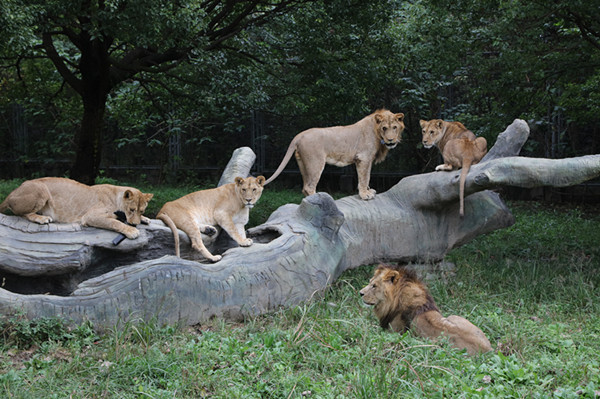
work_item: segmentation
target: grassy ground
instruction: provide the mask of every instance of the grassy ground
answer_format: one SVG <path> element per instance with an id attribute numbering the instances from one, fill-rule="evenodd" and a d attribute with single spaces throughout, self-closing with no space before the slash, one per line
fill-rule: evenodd
<path id="1" fill-rule="evenodd" d="M 197 326 L 160 326 L 151 320 L 122 325 L 100 336 L 88 324 L 68 329 L 59 319 L 46 319 L 31 323 L 16 315 L 0 318 L 0 397 L 12 398 L 400 398 L 591 398 L 600 395 L 600 305 L 598 291 L 600 284 L 600 211 L 574 207 L 553 207 L 543 204 L 515 202 L 509 204 L 517 219 L 514 226 L 485 236 L 451 252 L 447 258 L 457 266 L 455 278 L 429 284 L 435 299 L 444 314 L 460 314 L 479 326 L 490 339 L 496 351 L 473 359 L 444 342 L 436 344 L 413 336 L 410 332 L 403 335 L 381 330 L 370 308 L 363 306 L 357 292 L 368 282 L 373 267 L 369 265 L 344 273 L 323 295 L 293 308 L 234 324 L 216 320 Z M 289 194 L 265 192 L 263 213 L 267 213 Z M 9 190 L 0 185 L 0 198 Z"/>

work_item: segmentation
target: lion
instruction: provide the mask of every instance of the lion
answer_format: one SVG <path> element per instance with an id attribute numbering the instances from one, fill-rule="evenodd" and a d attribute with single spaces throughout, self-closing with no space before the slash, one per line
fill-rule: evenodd
<path id="1" fill-rule="evenodd" d="M 149 219 L 143 216 L 149 201 L 153 198 L 153 194 L 143 193 L 136 188 L 103 184 L 89 186 L 67 178 L 55 177 L 46 177 L 26 181 L 10 193 L 0 205 L 0 213 L 10 209 L 15 215 L 24 217 L 29 221 L 40 224 L 47 224 L 52 222 L 63 223 L 78 223 L 84 226 L 94 227 L 116 231 L 131 239 L 137 238 L 140 233 L 134 226 L 140 223 L 149 224 Z M 119 221 L 116 214 L 124 214 L 125 222 Z"/>
<path id="2" fill-rule="evenodd" d="M 157 219 L 162 220 L 173 232 L 176 256 L 180 257 L 178 228 L 184 231 L 189 237 L 192 247 L 212 262 L 216 262 L 222 259 L 222 255 L 212 255 L 204 245 L 201 234 L 212 236 L 217 233 L 216 225 L 223 229 L 241 246 L 246 247 L 252 244 L 252 239 L 246 237 L 244 227 L 249 219 L 249 209 L 253 207 L 261 196 L 265 180 L 264 176 L 244 178 L 236 177 L 233 183 L 226 184 L 216 188 L 198 191 L 186 195 L 176 200 L 165 203 L 157 215 Z"/>
<path id="3" fill-rule="evenodd" d="M 264 184 L 269 184 L 282 172 L 294 153 L 303 179 L 303 194 L 306 196 L 314 194 L 319 180 L 326 164 L 330 164 L 340 167 L 355 164 L 358 176 L 358 189 L 360 198 L 364 200 L 374 199 L 376 191 L 369 187 L 370 174 L 373 162 L 380 163 L 385 159 L 389 150 L 395 148 L 401 139 L 401 134 L 405 128 L 403 112 L 395 114 L 382 108 L 352 125 L 323 128 L 312 128 L 304 131 L 295 136 L 291 142 L 281 163 L 275 172 Z"/>
<path id="4" fill-rule="evenodd" d="M 460 204 L 459 213 L 462 218 L 464 215 L 464 191 L 466 178 L 471 166 L 479 162 L 487 152 L 487 142 L 485 138 L 481 137 L 477 137 L 460 122 L 450 122 L 436 119 L 431 121 L 420 120 L 420 124 L 422 129 L 422 142 L 425 148 L 430 148 L 436 145 L 442 154 L 444 160 L 444 164 L 436 166 L 436 171 L 450 171 L 456 168 L 462 168 L 459 183 L 459 198 Z"/>
<path id="5" fill-rule="evenodd" d="M 442 336 L 447 337 L 452 345 L 460 349 L 466 349 L 469 355 L 475 355 L 493 350 L 489 341 L 480 329 L 461 316 L 451 315 L 446 318 L 442 316 L 425 284 L 419 280 L 414 271 L 400 266 L 380 265 L 374 270 L 374 275 L 367 286 L 359 291 L 365 304 L 374 306 L 374 313 L 379 320 L 381 327 L 385 329 L 391 327 L 393 331 L 403 333 L 411 327 L 418 336 L 435 340 Z"/>

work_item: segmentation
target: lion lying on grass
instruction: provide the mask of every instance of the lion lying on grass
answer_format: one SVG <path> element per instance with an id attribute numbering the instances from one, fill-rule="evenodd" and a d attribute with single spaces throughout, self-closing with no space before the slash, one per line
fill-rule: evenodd
<path id="1" fill-rule="evenodd" d="M 360 198 L 364 200 L 374 199 L 375 191 L 369 187 L 370 175 L 373 162 L 380 163 L 386 158 L 389 149 L 395 148 L 401 139 L 401 134 L 405 127 L 403 113 L 395 114 L 387 110 L 381 109 L 350 126 L 339 126 L 324 128 L 314 128 L 303 131 L 294 137 L 279 167 L 265 183 L 269 184 L 281 173 L 294 153 L 303 179 L 303 194 L 306 196 L 314 194 L 326 163 L 340 167 L 355 164 L 358 176 L 358 189 Z"/>
<path id="2" fill-rule="evenodd" d="M 139 230 L 132 226 L 142 223 L 148 224 L 148 218 L 142 216 L 153 194 L 146 194 L 135 188 L 105 184 L 89 186 L 67 178 L 50 177 L 24 181 L 19 187 L 12 191 L 0 205 L 0 213 L 10 209 L 15 215 L 22 216 L 33 223 L 46 224 L 51 222 L 64 223 L 79 223 L 83 225 L 117 231 L 130 239 L 136 239 L 139 235 Z M 126 224 L 116 219 L 118 210 L 125 215 Z"/>
<path id="3" fill-rule="evenodd" d="M 469 355 L 474 355 L 492 350 L 490 343 L 482 331 L 463 317 L 452 315 L 446 318 L 441 315 L 435 303 L 426 286 L 417 277 L 415 272 L 403 267 L 387 265 L 379 265 L 368 285 L 361 290 L 360 294 L 365 304 L 374 306 L 374 312 L 380 322 L 381 327 L 385 329 L 391 326 L 392 330 L 398 332 L 404 332 L 411 326 L 414 332 L 419 336 L 435 340 L 441 336 L 446 336 L 455 347 L 462 349 L 466 349 Z"/>

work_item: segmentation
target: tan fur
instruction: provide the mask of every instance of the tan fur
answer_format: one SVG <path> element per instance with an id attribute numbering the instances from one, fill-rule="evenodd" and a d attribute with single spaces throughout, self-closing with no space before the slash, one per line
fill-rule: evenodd
<path id="1" fill-rule="evenodd" d="M 30 221 L 40 224 L 46 224 L 51 222 L 64 223 L 79 223 L 83 225 L 113 230 L 123 234 L 132 240 L 139 236 L 139 231 L 134 227 L 118 221 L 114 211 L 123 211 L 129 224 L 136 225 L 141 222 L 146 224 L 150 221 L 143 214 L 153 194 L 144 194 L 136 188 L 104 184 L 89 186 L 67 178 L 47 177 L 27 181 L 10 193 L 0 206 L 0 212 L 10 209 L 15 215 L 23 216 Z"/>
<path id="2" fill-rule="evenodd" d="M 419 336 L 435 340 L 442 336 L 446 336 L 454 346 L 460 349 L 466 349 L 470 355 L 474 355 L 492 350 L 490 343 L 482 331 L 463 317 L 453 315 L 446 318 L 442 316 L 437 307 L 426 286 L 419 280 L 414 272 L 402 267 L 386 265 L 379 265 L 368 285 L 359 292 L 365 304 L 374 305 L 374 311 L 382 328 L 391 327 L 393 331 L 404 332 L 411 326 L 414 332 Z"/>
<path id="3" fill-rule="evenodd" d="M 309 129 L 300 133 L 292 140 L 284 157 L 278 168 L 265 184 L 270 183 L 282 172 L 294 153 L 303 179 L 303 194 L 307 196 L 315 193 L 317 185 L 326 164 L 331 164 L 339 167 L 356 164 L 358 179 L 358 188 L 360 199 L 367 200 L 374 198 L 376 192 L 369 187 L 370 174 L 373 162 L 378 163 L 384 160 L 387 155 L 389 149 L 393 148 L 401 141 L 401 134 L 405 127 L 403 121 L 404 117 L 403 113 L 394 114 L 387 110 L 379 110 L 352 125 Z"/>
<path id="4" fill-rule="evenodd" d="M 219 261 L 222 257 L 218 255 L 212 255 L 204 245 L 201 234 L 212 235 L 217 233 L 216 226 L 220 226 L 241 246 L 248 246 L 252 245 L 252 240 L 246 237 L 244 227 L 249 217 L 249 210 L 258 200 L 262 193 L 265 180 L 264 176 L 244 178 L 236 177 L 234 182 L 216 188 L 194 192 L 173 201 L 165 203 L 157 215 L 157 219 L 161 220 L 171 228 L 174 236 L 176 256 L 180 256 L 178 228 L 184 231 L 190 239 L 193 248 L 198 251 L 206 258 L 214 262 Z"/>
<path id="5" fill-rule="evenodd" d="M 454 169 L 462 168 L 459 185 L 460 217 L 464 216 L 464 190 L 466 177 L 472 164 L 478 163 L 487 152 L 487 143 L 485 138 L 481 137 L 477 137 L 460 122 L 450 122 L 437 119 L 429 121 L 420 120 L 420 124 L 422 129 L 422 141 L 425 148 L 430 148 L 433 146 L 437 146 L 442 154 L 444 160 L 444 164 L 436 166 L 436 170 L 450 171 Z"/>

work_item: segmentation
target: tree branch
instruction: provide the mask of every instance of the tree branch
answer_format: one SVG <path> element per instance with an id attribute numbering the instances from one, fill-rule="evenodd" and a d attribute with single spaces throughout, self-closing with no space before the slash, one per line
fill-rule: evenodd
<path id="1" fill-rule="evenodd" d="M 82 83 L 69 69 L 65 64 L 60 56 L 56 50 L 50 33 L 44 33 L 42 36 L 42 44 L 45 51 L 49 58 L 53 63 L 64 80 L 76 91 L 81 95 L 83 94 L 83 90 Z"/>

